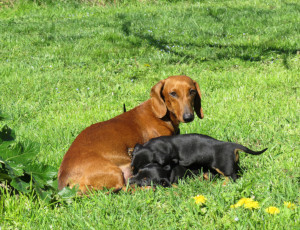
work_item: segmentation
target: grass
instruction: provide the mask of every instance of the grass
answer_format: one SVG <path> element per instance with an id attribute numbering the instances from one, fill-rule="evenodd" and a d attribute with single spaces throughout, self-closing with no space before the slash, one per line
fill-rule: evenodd
<path id="1" fill-rule="evenodd" d="M 39 160 L 58 168 L 65 153 L 76 136 L 86 127 L 96 122 L 103 121 L 122 113 L 123 102 L 129 110 L 150 97 L 150 88 L 158 81 L 171 75 L 186 74 L 199 83 L 203 98 L 204 119 L 181 125 L 181 133 L 203 133 L 222 140 L 239 142 L 257 151 L 268 146 L 268 151 L 259 157 L 241 154 L 241 165 L 244 169 L 243 176 L 236 182 L 223 187 L 221 178 L 211 183 L 198 178 L 181 181 L 177 188 L 159 188 L 155 191 L 138 191 L 133 194 L 123 193 L 106 195 L 100 191 L 91 196 L 80 198 L 67 205 L 48 205 L 32 196 L 11 194 L 1 187 L 0 228 L 5 229 L 64 229 L 68 228 L 109 229 L 146 229 L 150 228 L 183 229 L 191 228 L 206 229 L 297 229 L 299 225 L 299 207 L 294 210 L 284 207 L 284 201 L 290 201 L 299 206 L 299 97 L 300 4 L 295 1 L 233 1 L 145 1 L 133 1 L 100 4 L 93 0 L 88 4 L 81 1 L 5 1 L 0 11 L 0 110 L 9 117 L 9 121 L 0 121 L 1 125 L 6 123 L 15 130 L 18 138 L 40 143 Z M 262 207 L 256 211 L 242 208 L 232 209 L 229 207 L 243 197 L 253 197 Z M 191 197 L 203 194 L 208 199 L 203 207 L 196 205 Z M 281 212 L 276 215 L 267 214 L 264 209 L 270 206 L 277 206 Z"/>

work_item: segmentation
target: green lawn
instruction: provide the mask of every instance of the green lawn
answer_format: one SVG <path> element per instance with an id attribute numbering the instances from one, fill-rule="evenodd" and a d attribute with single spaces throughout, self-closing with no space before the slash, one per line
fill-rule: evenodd
<path id="1" fill-rule="evenodd" d="M 200 133 L 209 135 L 221 140 L 234 141 L 256 150 L 268 147 L 268 151 L 261 156 L 241 155 L 242 177 L 224 187 L 222 178 L 210 183 L 199 178 L 189 179 L 180 182 L 177 188 L 159 188 L 155 191 L 138 191 L 133 194 L 123 192 L 107 195 L 101 192 L 74 200 L 71 204 L 49 205 L 28 195 L 12 195 L 0 187 L 0 229 L 187 229 L 299 229 L 299 138 L 300 38 L 300 5 L 297 0 L 275 1 L 236 1 L 232 0 L 198 1 L 136 1 L 97 1 L 53 1 L 16 1 L 0 1 L 0 111 L 6 114 L 10 120 L 0 121 L 0 128 L 5 124 L 15 130 L 19 140 L 39 143 L 41 148 L 37 161 L 59 168 L 63 156 L 76 136 L 86 127 L 94 123 L 106 120 L 122 113 L 124 102 L 128 110 L 149 98 L 151 87 L 160 80 L 172 75 L 186 74 L 198 82 L 202 91 L 204 119 L 181 125 L 181 133 Z M 251 210 L 241 207 L 234 209 L 229 207 L 243 197 L 250 197 L 259 202 L 260 208 Z M 207 200 L 203 206 L 196 205 L 192 197 L 203 194 Z M 264 210 L 270 206 L 278 207 L 281 213 L 272 215 Z M 284 206 L 284 201 L 296 204 L 296 209 L 291 209 Z"/>

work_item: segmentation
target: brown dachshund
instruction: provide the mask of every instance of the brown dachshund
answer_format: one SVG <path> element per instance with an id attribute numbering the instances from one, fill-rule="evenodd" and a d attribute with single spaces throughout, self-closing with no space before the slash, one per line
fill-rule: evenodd
<path id="1" fill-rule="evenodd" d="M 194 110 L 199 118 L 203 119 L 203 112 L 201 106 L 201 95 L 199 85 L 189 77 L 185 76 L 172 76 L 157 83 L 151 90 L 151 98 L 133 109 L 109 120 L 94 124 L 82 131 L 74 141 L 67 152 L 64 157 L 58 173 L 58 187 L 61 189 L 66 186 L 72 187 L 79 186 L 79 190 L 83 193 L 91 189 L 95 189 L 112 188 L 114 192 L 125 188 L 128 179 L 132 176 L 131 165 L 131 160 L 127 150 L 134 147 L 138 143 L 142 144 L 155 137 L 173 135 L 178 132 L 180 122 L 191 122 L 194 118 Z"/>

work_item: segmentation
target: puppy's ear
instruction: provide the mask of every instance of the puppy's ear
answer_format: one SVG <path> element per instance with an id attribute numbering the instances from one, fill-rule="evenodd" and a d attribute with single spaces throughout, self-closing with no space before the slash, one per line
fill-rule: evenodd
<path id="1" fill-rule="evenodd" d="M 144 147 L 140 144 L 138 143 L 137 143 L 131 152 L 131 155 L 134 156 L 134 154 L 142 148 Z M 128 154 L 130 150 L 128 148 Z"/>
<path id="2" fill-rule="evenodd" d="M 200 119 L 203 119 L 204 116 L 203 111 L 201 105 L 201 95 L 200 88 L 197 82 L 195 81 L 193 81 L 195 86 L 197 90 L 197 93 L 194 100 L 194 109 L 197 115 Z"/>
<path id="3" fill-rule="evenodd" d="M 144 147 L 140 144 L 138 143 L 137 143 L 134 148 L 134 151 L 138 151 L 140 149 Z"/>
<path id="4" fill-rule="evenodd" d="M 151 98 L 152 109 L 155 115 L 159 118 L 161 118 L 165 116 L 167 112 L 167 109 L 164 101 L 162 97 L 162 92 L 165 82 L 165 80 L 162 80 L 152 87 L 151 92 L 150 94 Z"/>
<path id="5" fill-rule="evenodd" d="M 159 184 L 164 187 L 171 187 L 171 185 L 170 181 L 166 178 L 162 178 L 162 180 L 161 178 Z"/>

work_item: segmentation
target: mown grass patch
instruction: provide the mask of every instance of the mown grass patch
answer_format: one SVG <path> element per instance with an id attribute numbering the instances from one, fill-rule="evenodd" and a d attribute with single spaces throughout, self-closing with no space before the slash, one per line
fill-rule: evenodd
<path id="1" fill-rule="evenodd" d="M 106 195 L 102 192 L 75 200 L 69 205 L 49 205 L 42 201 L 34 201 L 33 197 L 26 195 L 15 196 L 1 188 L 1 216 L 0 225 L 3 229 L 16 228 L 58 228 L 154 228 L 245 229 L 270 228 L 285 229 L 296 229 L 299 224 L 299 209 L 290 209 L 284 206 L 284 201 L 290 201 L 299 206 L 299 79 L 299 7 L 297 1 L 179 1 L 172 3 L 165 1 L 131 1 L 94 7 L 87 3 L 65 1 L 49 2 L 15 1 L 13 7 L 0 9 L 0 109 L 10 118 L 4 122 L 15 130 L 18 139 L 40 143 L 39 160 L 58 169 L 63 156 L 76 136 L 90 124 L 108 119 L 122 113 L 123 102 L 129 110 L 149 98 L 151 87 L 158 81 L 170 75 L 187 74 L 200 84 L 203 100 L 204 119 L 181 125 L 181 133 L 197 132 L 210 135 L 219 139 L 238 142 L 257 150 L 268 147 L 267 152 L 258 157 L 242 154 L 241 161 L 243 176 L 237 182 L 222 186 L 222 178 L 210 183 L 197 178 L 182 181 L 177 188 L 165 189 L 160 187 L 155 191 L 138 191 L 134 194 L 124 193 Z M 260 204 L 260 209 L 229 208 L 243 197 L 251 197 Z M 208 198 L 204 206 L 197 206 L 191 198 L 199 194 Z M 281 212 L 273 216 L 264 210 L 270 206 L 276 206 Z"/>

